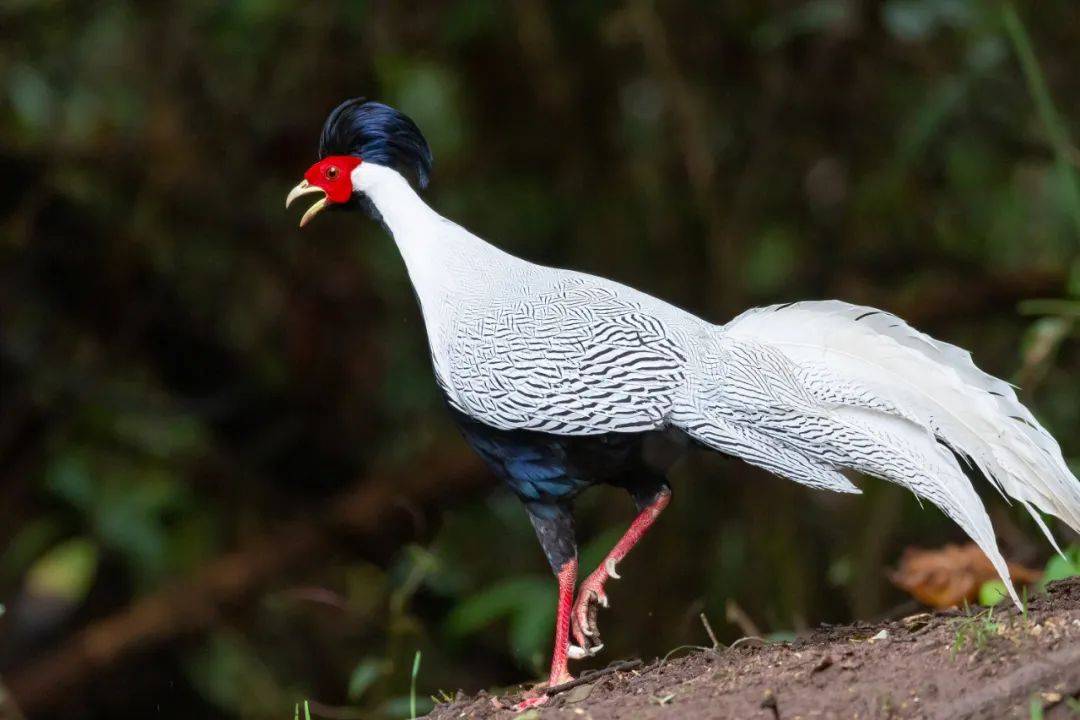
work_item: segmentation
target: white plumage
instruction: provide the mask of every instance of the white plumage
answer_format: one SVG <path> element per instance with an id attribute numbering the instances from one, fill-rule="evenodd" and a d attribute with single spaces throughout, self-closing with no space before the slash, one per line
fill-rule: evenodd
<path id="1" fill-rule="evenodd" d="M 842 471 L 852 470 L 898 483 L 938 505 L 981 546 L 1018 602 L 984 508 L 958 457 L 1027 509 L 1054 543 L 1037 510 L 1056 515 L 1080 533 L 1080 483 L 1067 467 L 1057 443 L 1018 400 L 1011 386 L 978 370 L 965 350 L 927 337 L 889 313 L 836 301 L 808 302 L 750 310 L 723 326 L 713 325 L 653 297 L 600 277 L 535 265 L 502 252 L 433 212 L 395 170 L 364 162 L 353 173 L 354 188 L 370 197 L 398 243 L 421 302 L 437 377 L 453 407 L 495 428 L 536 430 L 559 435 L 587 435 L 677 427 L 704 444 L 804 484 L 842 492 L 859 492 Z"/>

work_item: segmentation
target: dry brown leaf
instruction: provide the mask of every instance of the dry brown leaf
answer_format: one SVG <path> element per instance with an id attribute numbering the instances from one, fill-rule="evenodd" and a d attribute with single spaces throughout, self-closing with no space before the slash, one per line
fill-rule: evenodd
<path id="1" fill-rule="evenodd" d="M 921 602 L 938 609 L 953 607 L 962 604 L 965 600 L 970 603 L 977 600 L 980 587 L 985 582 L 998 577 L 990 561 L 978 546 L 973 543 L 962 545 L 949 545 L 936 549 L 907 548 L 902 555 L 899 566 L 890 576 L 892 582 Z M 1039 581 L 1042 572 L 1011 562 L 1007 566 L 1015 583 L 1029 585 Z"/>

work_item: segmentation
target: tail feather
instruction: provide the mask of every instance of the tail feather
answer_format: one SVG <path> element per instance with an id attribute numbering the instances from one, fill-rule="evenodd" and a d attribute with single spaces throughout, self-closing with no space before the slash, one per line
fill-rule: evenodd
<path id="1" fill-rule="evenodd" d="M 836 468 L 849 468 L 897 482 L 939 505 L 981 546 L 1006 582 L 1009 576 L 983 505 L 957 460 L 957 455 L 985 475 L 1004 496 L 1016 499 L 1032 516 L 1057 550 L 1057 544 L 1038 511 L 1055 515 L 1080 533 L 1080 483 L 1065 463 L 1059 445 L 1019 401 L 1012 386 L 977 369 L 967 351 L 924 335 L 890 313 L 836 301 L 821 301 L 749 310 L 718 330 L 720 356 L 716 363 L 721 376 L 701 380 L 714 386 L 698 388 L 681 426 L 700 430 L 710 419 L 716 427 L 749 424 L 770 441 L 803 455 L 810 462 Z M 715 446 L 724 444 L 715 438 L 702 440 Z"/>

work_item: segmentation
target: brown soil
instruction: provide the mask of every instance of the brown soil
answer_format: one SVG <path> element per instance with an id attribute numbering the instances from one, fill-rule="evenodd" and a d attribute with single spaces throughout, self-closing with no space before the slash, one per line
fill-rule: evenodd
<path id="1" fill-rule="evenodd" d="M 435 720 L 580 718 L 584 720 L 635 719 L 759 718 L 766 720 L 808 718 L 1080 718 L 1080 577 L 1052 584 L 1046 594 L 1032 599 L 1026 618 L 1017 609 L 1000 607 L 991 614 L 981 608 L 915 616 L 891 622 L 820 628 L 790 643 L 743 642 L 733 649 L 707 650 L 612 673 L 554 696 L 541 708 L 516 715 L 506 708 L 517 698 L 480 694 L 436 707 L 429 717 Z"/>

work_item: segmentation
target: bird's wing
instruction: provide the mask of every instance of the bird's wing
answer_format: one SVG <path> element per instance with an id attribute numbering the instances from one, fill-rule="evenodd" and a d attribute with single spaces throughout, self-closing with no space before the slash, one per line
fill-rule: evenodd
<path id="1" fill-rule="evenodd" d="M 542 292 L 522 293 L 460 310 L 450 341 L 444 379 L 452 405 L 474 418 L 499 429 L 523 429 L 567 435 L 586 435 L 613 432 L 641 432 L 663 426 L 675 394 L 684 381 L 685 356 L 664 323 L 610 286 L 572 278 Z"/>
<path id="2" fill-rule="evenodd" d="M 980 545 L 1005 580 L 1009 573 L 996 545 L 988 514 L 956 457 L 976 467 L 1004 494 L 1020 501 L 1052 540 L 1042 520 L 1032 507 L 1056 515 L 1080 532 L 1080 484 L 1067 467 L 1057 443 L 1018 400 L 1011 386 L 978 370 L 965 351 L 918 332 L 890 313 L 830 300 L 750 310 L 717 331 L 716 351 L 693 381 L 697 386 L 687 407 L 677 410 L 677 423 L 702 440 L 731 453 L 731 427 L 748 428 L 805 459 L 834 469 L 848 468 L 899 483 L 938 505 Z M 802 481 L 796 474 L 779 472 Z"/>

